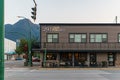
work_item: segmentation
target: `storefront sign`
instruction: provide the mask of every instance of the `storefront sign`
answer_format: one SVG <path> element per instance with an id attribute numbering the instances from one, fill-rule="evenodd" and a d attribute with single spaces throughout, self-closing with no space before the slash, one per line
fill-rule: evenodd
<path id="1" fill-rule="evenodd" d="M 45 27 L 44 26 L 43 31 L 48 32 L 59 32 L 64 31 L 61 27 L 57 26 L 53 26 L 51 27 Z"/>

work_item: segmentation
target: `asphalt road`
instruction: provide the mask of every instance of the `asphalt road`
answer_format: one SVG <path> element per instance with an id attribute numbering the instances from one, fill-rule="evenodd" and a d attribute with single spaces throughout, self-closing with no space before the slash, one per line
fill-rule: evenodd
<path id="1" fill-rule="evenodd" d="M 5 68 L 25 68 L 24 63 L 26 61 L 22 60 L 11 60 L 9 61 L 5 61 Z M 40 66 L 40 63 L 38 62 L 33 62 L 33 66 Z"/>
<path id="2" fill-rule="evenodd" d="M 24 67 L 24 60 L 12 60 L 8 61 L 5 61 L 5 68 L 15 68 Z"/>
<path id="3" fill-rule="evenodd" d="M 113 70 L 108 70 L 110 69 L 105 70 L 101 70 L 97 69 L 99 70 L 95 69 L 96 70 L 92 69 L 94 70 L 87 69 L 81 70 L 83 69 L 72 69 L 74 68 L 66 69 L 54 69 L 38 68 L 40 69 L 25 67 L 17 67 L 19 66 L 15 64 L 12 62 L 6 62 L 8 63 L 4 63 L 8 66 L 5 67 L 5 80 L 120 80 L 120 71 L 119 69 Z M 13 63 L 12 66 L 13 65 L 15 65 L 17 66 L 11 67 L 10 68 L 10 64 Z M 16 63 L 20 65 L 23 62 L 19 62 L 19 61 L 17 62 Z"/>

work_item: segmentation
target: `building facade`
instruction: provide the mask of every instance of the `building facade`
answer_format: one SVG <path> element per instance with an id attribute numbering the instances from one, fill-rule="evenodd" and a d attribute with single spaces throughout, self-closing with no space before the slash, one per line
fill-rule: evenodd
<path id="1" fill-rule="evenodd" d="M 4 47 L 4 51 L 5 55 L 4 56 L 5 60 L 8 60 L 12 58 L 13 56 L 11 55 L 15 53 L 16 46 L 16 42 L 6 38 L 4 38 L 4 45 L 5 43 Z"/>
<path id="2" fill-rule="evenodd" d="M 55 66 L 59 67 L 63 66 L 76 67 L 82 67 L 87 66 L 85 67 L 90 67 L 99 66 L 97 67 L 106 66 L 112 66 L 119 67 L 120 65 L 120 24 L 109 24 L 103 23 L 98 24 L 96 23 L 90 24 L 66 23 L 45 23 L 41 23 L 40 25 L 41 27 L 40 32 L 41 38 L 40 45 L 40 49 L 35 49 L 39 51 L 40 51 L 41 59 L 43 63 L 43 66 Z"/>

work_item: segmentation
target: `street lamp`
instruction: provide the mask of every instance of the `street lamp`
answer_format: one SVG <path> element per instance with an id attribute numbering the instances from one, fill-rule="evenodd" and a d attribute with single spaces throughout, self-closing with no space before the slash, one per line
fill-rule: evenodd
<path id="1" fill-rule="evenodd" d="M 29 37 L 27 37 L 28 45 L 28 58 L 29 60 L 28 63 L 29 61 L 28 65 L 31 66 L 32 66 L 32 60 L 31 47 L 31 27 L 30 20 L 29 19 L 23 16 L 18 16 L 18 18 L 22 18 L 27 19 L 29 20 L 29 32 L 28 33 Z"/>
<path id="2" fill-rule="evenodd" d="M 0 80 L 4 80 L 4 0 L 0 0 Z"/>

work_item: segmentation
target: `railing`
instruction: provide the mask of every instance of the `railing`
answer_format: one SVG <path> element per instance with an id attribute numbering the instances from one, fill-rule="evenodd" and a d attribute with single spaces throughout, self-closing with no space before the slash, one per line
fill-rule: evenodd
<path id="1" fill-rule="evenodd" d="M 68 42 L 64 43 L 47 43 L 43 42 L 45 43 L 40 43 L 41 45 L 41 49 L 44 49 L 45 48 L 49 50 L 120 50 L 120 43 L 115 42 L 103 43 L 66 43 Z"/>

